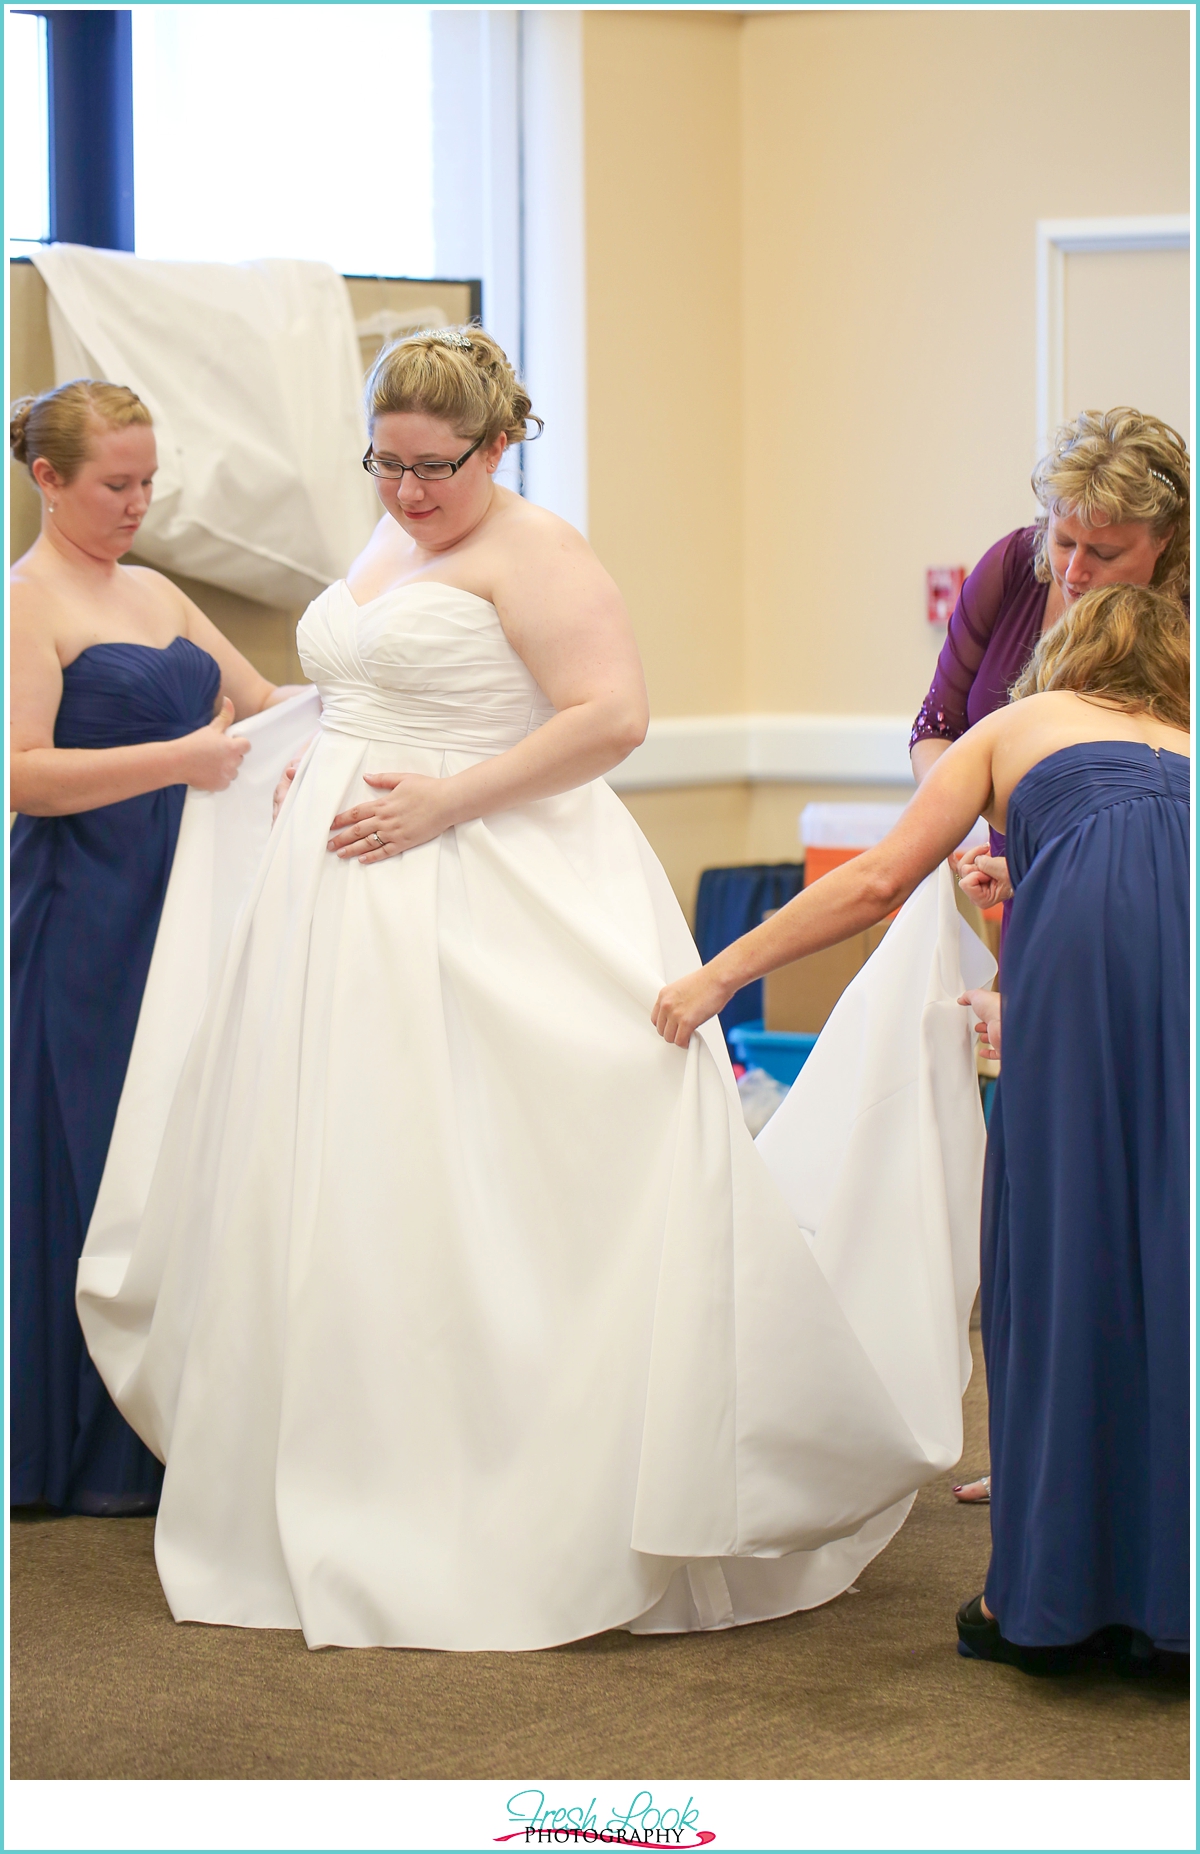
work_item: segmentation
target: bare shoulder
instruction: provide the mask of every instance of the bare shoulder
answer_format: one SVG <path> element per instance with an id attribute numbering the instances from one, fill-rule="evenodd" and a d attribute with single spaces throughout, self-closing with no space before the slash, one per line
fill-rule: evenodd
<path id="1" fill-rule="evenodd" d="M 548 510 L 509 494 L 491 538 L 489 567 L 498 609 L 517 604 L 525 608 L 548 602 L 557 603 L 565 596 L 590 603 L 594 598 L 620 603 L 617 588 L 584 536 L 568 522 Z"/>
<path id="2" fill-rule="evenodd" d="M 129 590 L 137 596 L 140 602 L 150 602 L 160 610 L 185 615 L 190 602 L 180 588 L 164 574 L 150 567 L 138 564 L 120 565 L 119 571 Z"/>
<path id="3" fill-rule="evenodd" d="M 523 547 L 532 547 L 547 552 L 564 552 L 596 559 L 585 537 L 567 521 L 546 509 L 506 490 L 500 512 L 499 528 L 508 535 L 519 537 Z"/>
<path id="4" fill-rule="evenodd" d="M 32 550 L 14 563 L 10 570 L 10 618 L 15 634 L 33 631 L 52 639 L 64 614 L 62 599 L 52 577 L 44 574 Z"/>
<path id="5" fill-rule="evenodd" d="M 1029 696 L 1010 702 L 983 718 L 971 729 L 971 733 L 986 731 L 996 740 L 1014 740 L 1031 729 L 1043 727 L 1054 721 L 1062 722 L 1066 717 L 1060 705 L 1062 699 L 1061 692 L 1048 692 Z"/>
<path id="6" fill-rule="evenodd" d="M 987 743 L 995 758 L 998 791 L 1013 784 L 1036 762 L 1050 753 L 1073 742 L 1095 737 L 1095 729 L 1083 704 L 1071 693 L 1064 691 L 1047 691 L 1023 697 L 988 716 L 971 733 L 986 730 Z"/>

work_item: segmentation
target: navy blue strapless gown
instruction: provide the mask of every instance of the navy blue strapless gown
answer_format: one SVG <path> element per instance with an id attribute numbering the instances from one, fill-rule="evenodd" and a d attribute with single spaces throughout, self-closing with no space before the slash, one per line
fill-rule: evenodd
<path id="1" fill-rule="evenodd" d="M 74 1306 L 76 1268 L 103 1171 L 172 864 L 186 790 L 181 784 L 66 817 L 18 817 L 11 837 L 11 1501 L 99 1514 L 154 1510 L 163 1469 L 115 1410 L 85 1349 Z M 179 637 L 166 650 L 121 642 L 92 646 L 65 669 L 54 743 L 62 748 L 107 748 L 179 738 L 211 720 L 221 674 L 212 656 Z"/>
<path id="2" fill-rule="evenodd" d="M 1002 1074 L 991 1117 L 984 1191 L 982 1309 L 990 1409 L 992 1560 L 984 1595 L 1006 1638 L 1026 1646 L 1073 1644 L 1113 1624 L 1139 1630 L 1164 1650 L 1187 1651 L 1189 1633 L 1189 760 L 1133 742 L 1072 745 L 1040 762 L 1018 783 L 1008 810 L 1007 852 L 1015 893 L 1005 952 Z"/>

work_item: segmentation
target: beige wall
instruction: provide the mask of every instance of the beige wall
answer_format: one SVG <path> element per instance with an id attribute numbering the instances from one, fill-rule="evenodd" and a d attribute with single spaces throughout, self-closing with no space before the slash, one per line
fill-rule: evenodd
<path id="1" fill-rule="evenodd" d="M 1035 222 L 1040 218 L 1188 211 L 1188 17 L 1151 11 L 938 11 L 748 16 L 742 30 L 746 450 L 763 461 L 748 485 L 745 525 L 748 698 L 751 706 L 870 712 L 915 710 L 937 649 L 923 612 L 925 566 L 973 562 L 993 539 L 1032 515 L 1028 478 L 1035 438 Z"/>
<path id="2" fill-rule="evenodd" d="M 915 713 L 942 640 L 924 616 L 925 567 L 973 563 L 992 540 L 1032 515 L 1028 478 L 1035 439 L 1035 223 L 1039 218 L 1180 212 L 1189 208 L 1187 15 L 1152 11 L 934 11 L 922 12 L 601 12 L 584 16 L 591 537 L 627 596 L 647 666 L 653 712 L 663 716 L 737 711 Z M 726 786 L 628 797 L 687 906 L 704 863 L 794 856 L 796 813 L 806 797 L 898 797 L 903 789 Z"/>
<path id="3" fill-rule="evenodd" d="M 740 24 L 732 14 L 610 13 L 584 15 L 584 82 L 590 539 L 626 595 L 641 646 L 655 714 L 736 712 L 744 701 L 741 568 L 740 116 L 737 77 Z"/>

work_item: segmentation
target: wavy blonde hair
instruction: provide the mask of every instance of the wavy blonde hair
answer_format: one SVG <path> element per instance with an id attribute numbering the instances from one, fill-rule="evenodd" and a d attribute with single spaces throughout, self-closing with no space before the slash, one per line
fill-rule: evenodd
<path id="1" fill-rule="evenodd" d="M 1187 598 L 1190 588 L 1190 457 L 1180 434 L 1162 421 L 1124 405 L 1106 412 L 1086 410 L 1056 432 L 1051 450 L 1037 465 L 1030 481 L 1044 513 L 1039 521 L 1035 573 L 1040 582 L 1052 579 L 1046 543 L 1050 515 L 1076 514 L 1089 527 L 1134 521 L 1146 522 L 1156 539 L 1170 532 L 1170 541 L 1157 561 L 1151 584 L 1178 599 Z"/>
<path id="2" fill-rule="evenodd" d="M 107 429 L 121 429 L 137 424 L 152 426 L 151 412 L 131 389 L 104 381 L 81 377 L 37 396 L 27 395 L 14 401 L 10 409 L 10 451 L 13 459 L 29 468 L 38 457 L 45 457 L 64 484 L 71 482 L 91 452 L 96 434 Z"/>
<path id="3" fill-rule="evenodd" d="M 1055 690 L 1095 696 L 1128 713 L 1145 713 L 1166 724 L 1187 730 L 1190 726 L 1190 623 L 1177 600 L 1151 588 L 1116 585 L 1100 588 L 1083 595 L 1040 640 L 1026 669 L 1010 691 L 1011 700 Z"/>
<path id="4" fill-rule="evenodd" d="M 379 416 L 392 412 L 418 412 L 444 420 L 464 437 L 490 443 L 503 432 L 511 445 L 531 437 L 529 423 L 543 424 L 532 412 L 530 398 L 501 347 L 479 327 L 472 324 L 452 329 L 422 331 L 385 346 L 373 364 L 365 387 L 365 407 L 370 428 Z"/>

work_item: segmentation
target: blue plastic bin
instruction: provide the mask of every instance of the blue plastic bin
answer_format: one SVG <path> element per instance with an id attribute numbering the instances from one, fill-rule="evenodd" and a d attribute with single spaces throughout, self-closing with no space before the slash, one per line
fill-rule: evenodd
<path id="1" fill-rule="evenodd" d="M 818 1040 L 814 1034 L 765 1031 L 761 1027 L 743 1024 L 735 1027 L 728 1034 L 728 1043 L 734 1060 L 749 1068 L 761 1068 L 784 1086 L 791 1086 Z"/>

